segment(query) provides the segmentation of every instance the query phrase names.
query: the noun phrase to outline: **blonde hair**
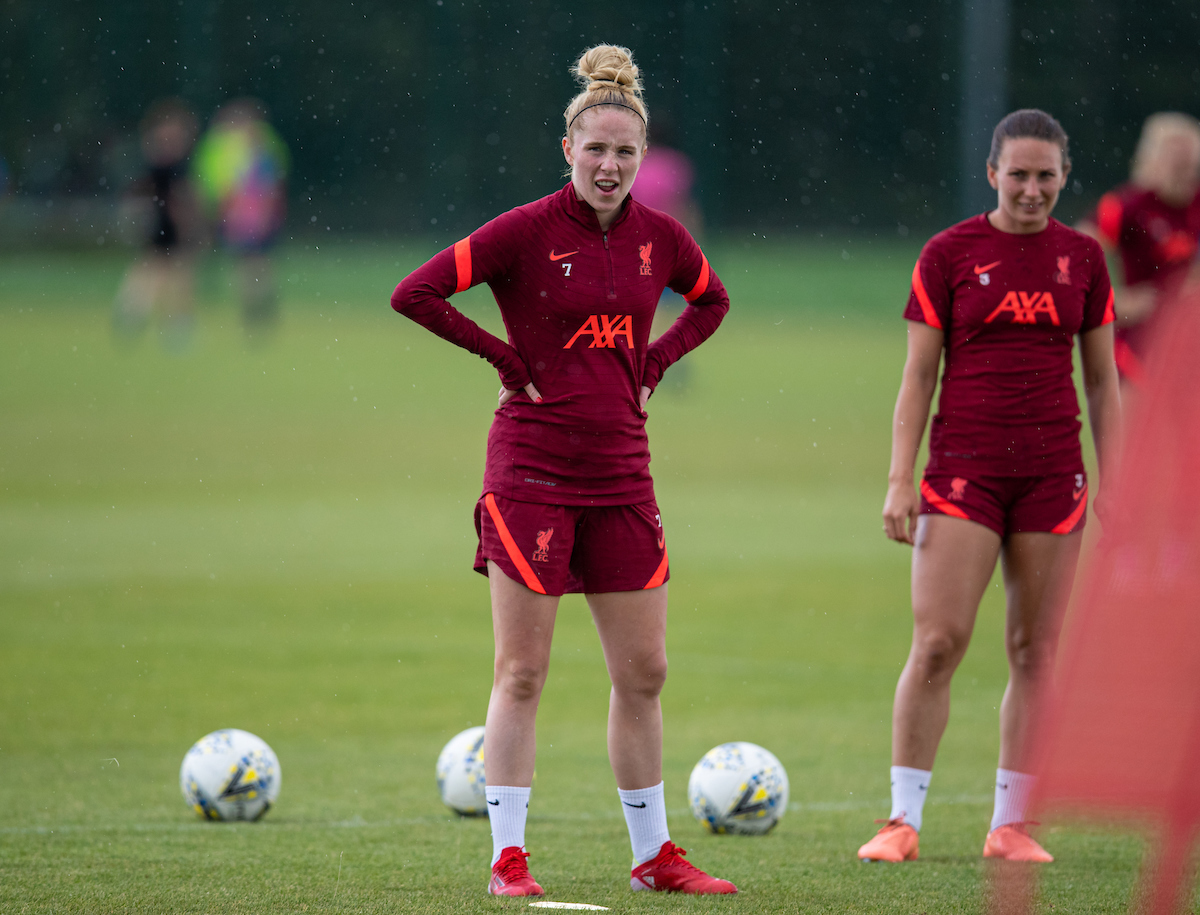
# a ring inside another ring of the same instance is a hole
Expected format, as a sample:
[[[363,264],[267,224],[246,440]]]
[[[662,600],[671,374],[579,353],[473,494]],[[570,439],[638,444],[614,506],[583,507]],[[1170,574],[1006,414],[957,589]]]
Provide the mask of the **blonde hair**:
[[[612,45],[598,45],[586,50],[573,68],[573,73],[584,88],[569,104],[564,113],[567,140],[571,139],[576,121],[585,110],[602,105],[613,105],[630,109],[641,119],[644,125],[648,125],[648,113],[642,98],[643,87],[638,68],[632,60],[632,53],[628,48]]]
[[[1155,188],[1158,181],[1158,161],[1162,148],[1168,140],[1177,137],[1184,137],[1200,145],[1200,123],[1192,116],[1177,112],[1161,112],[1149,116],[1145,122],[1131,164],[1131,180],[1141,187]]]

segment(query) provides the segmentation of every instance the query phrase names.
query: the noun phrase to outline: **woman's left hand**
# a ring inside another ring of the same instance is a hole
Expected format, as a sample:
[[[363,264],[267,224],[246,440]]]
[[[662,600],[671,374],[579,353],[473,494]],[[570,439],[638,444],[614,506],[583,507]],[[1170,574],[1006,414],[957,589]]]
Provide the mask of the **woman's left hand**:
[[[652,389],[644,385],[640,389],[640,395],[639,402],[641,411],[646,413],[646,407],[652,393]]]

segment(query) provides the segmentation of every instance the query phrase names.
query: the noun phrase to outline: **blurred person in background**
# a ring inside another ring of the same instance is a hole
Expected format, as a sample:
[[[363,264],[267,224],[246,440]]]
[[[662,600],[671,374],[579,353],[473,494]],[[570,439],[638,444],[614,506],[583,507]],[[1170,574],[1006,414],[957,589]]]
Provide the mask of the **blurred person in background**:
[[[1027,752],[1035,711],[1049,684],[1063,617],[1076,566],[1087,512],[1088,484],[1080,446],[1079,408],[1073,377],[1073,342],[1078,341],[1091,428],[1104,480],[1109,479],[1120,421],[1120,395],[1113,355],[1113,295],[1102,249],[1095,240],[1050,218],[1070,169],[1067,135],[1056,120],[1039,109],[1011,112],[994,129],[986,176],[997,193],[997,207],[938,233],[925,245],[915,266],[907,308],[908,352],[894,414],[891,462],[883,518],[887,537],[912,546],[911,596],[914,622],[911,649],[895,691],[892,725],[891,811],[882,829],[857,852],[861,860],[898,862],[917,859],[923,808],[938,747],[949,717],[952,676],[967,650],[981,600],[1000,558],[1006,593],[1005,643],[1010,676],[1000,707],[1000,747],[993,814],[982,856],[1014,861],[1047,862],[1054,860],[1028,832],[1024,811],[1034,784]],[[917,490],[913,472],[944,352],[940,401],[930,434],[929,460]]]
[[[196,249],[202,233],[202,222],[194,187],[188,175],[188,159],[196,139],[198,123],[190,108],[179,98],[167,98],[152,104],[140,124],[141,148],[147,172],[133,184],[127,202],[136,211],[135,221],[146,226],[145,248],[126,272],[116,296],[114,307],[114,328],[120,336],[131,337],[143,331],[158,312],[164,342],[175,348],[187,345],[193,325]]]
[[[690,159],[685,153],[665,145],[656,140],[640,166],[633,188],[634,198],[644,205],[665,213],[676,219],[697,239],[701,239],[703,218],[702,213],[693,195],[695,170]],[[651,340],[655,340],[671,326],[687,305],[680,293],[668,288],[663,291],[651,330]],[[673,366],[670,382],[676,388],[687,387],[691,376],[690,360],[686,356]],[[655,133],[656,137],[661,137],[663,130],[660,126]]]
[[[667,368],[715,332],[730,306],[726,291],[691,235],[674,218],[643,206],[629,194],[646,150],[647,116],[639,73],[627,48],[603,45],[585,51],[574,70],[584,88],[565,110],[562,149],[572,180],[556,193],[502,214],[420,267],[397,286],[392,308],[447,340],[490,361],[503,384],[488,440],[483,492],[474,512],[479,543],[474,568],[489,577],[495,650],[493,684],[485,726],[486,797],[494,845],[488,893],[511,896],[543,895],[526,864],[525,828],[536,754],[535,717],[548,670],[555,619],[561,594],[584,593],[598,633],[611,682],[607,747],[633,850],[632,890],[733,894],[737,887],[694,867],[669,837],[662,774],[662,714],[660,695],[666,676],[668,549],[649,470],[646,405]],[[482,282],[490,286],[508,331],[508,343],[486,332],[450,305],[446,298]],[[664,336],[649,344],[650,327],[662,290],[670,285],[690,303]]]
[[[1099,240],[1115,263],[1116,359],[1127,397],[1144,378],[1146,349],[1161,312],[1180,293],[1185,283],[1195,283],[1200,276],[1196,263],[1200,229],[1200,123],[1188,114],[1162,111],[1147,118],[1131,164],[1131,181],[1103,195],[1093,213],[1078,227]]]
[[[289,151],[277,132],[266,122],[264,104],[253,98],[239,98],[224,104],[215,114],[195,153],[194,169],[201,193],[221,244],[237,258],[237,287],[245,329],[252,334],[270,330],[278,320],[278,293],[269,254],[283,226],[286,212],[286,181],[290,165]]]

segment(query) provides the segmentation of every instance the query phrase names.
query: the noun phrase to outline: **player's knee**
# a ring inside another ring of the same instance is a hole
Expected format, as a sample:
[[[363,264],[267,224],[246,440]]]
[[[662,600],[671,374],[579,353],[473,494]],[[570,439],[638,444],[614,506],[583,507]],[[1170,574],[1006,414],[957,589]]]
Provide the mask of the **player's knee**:
[[[964,655],[970,636],[951,630],[938,630],[923,635],[914,642],[913,651],[914,659],[919,675],[926,680],[935,680],[948,677],[953,673]]]
[[[1048,675],[1052,669],[1056,646],[1054,641],[1036,638],[1026,631],[1017,631],[1006,636],[1006,651],[1011,671],[1028,679],[1037,679]]]
[[[544,685],[548,670],[543,666],[531,664],[518,660],[508,660],[497,658],[494,684],[511,698],[519,702],[537,701]]]
[[[667,660],[665,654],[657,657],[644,659],[630,659],[625,670],[613,672],[613,686],[620,692],[646,699],[654,699],[658,697],[665,685],[667,674]]]

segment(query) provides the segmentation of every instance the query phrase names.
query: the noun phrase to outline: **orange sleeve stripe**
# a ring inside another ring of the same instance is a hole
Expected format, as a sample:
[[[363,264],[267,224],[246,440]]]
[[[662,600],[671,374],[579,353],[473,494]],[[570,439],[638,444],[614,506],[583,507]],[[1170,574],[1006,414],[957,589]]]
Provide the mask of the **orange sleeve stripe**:
[[[543,594],[547,593],[529,564],[519,550],[500,513],[492,493],[488,493],[485,497],[485,505],[493,522],[508,555],[522,577],[526,586],[538,593]]]
[[[665,579],[669,567],[667,551],[664,546],[663,557],[661,562],[654,574],[642,590],[652,589],[662,585]]]
[[[1113,193],[1108,193],[1102,197],[1097,207],[1097,226],[1106,241],[1115,247],[1119,242],[1120,234],[1123,217],[1123,208],[1119,197]]]
[[[920,492],[930,504],[943,513],[948,515],[966,520],[970,520],[967,514],[961,508],[952,504],[935,492],[925,479],[921,479]]]
[[[942,324],[925,289],[920,273],[920,260],[914,266],[912,277],[912,288],[920,306],[926,323],[931,327],[942,330]]]
[[[710,273],[709,264],[705,255],[701,251],[702,263],[700,273],[698,279],[693,287],[684,297],[689,303],[700,297],[707,290],[709,283]]]
[[[472,267],[470,245],[470,236],[455,243],[454,248],[454,253],[457,278],[456,293],[460,293],[471,287]]]
[[[1051,533],[1063,535],[1072,533],[1086,509],[1088,495],[1087,484],[1085,484],[1079,499],[1078,505],[1070,515],[1051,530]]]
[[[1113,289],[1110,288],[1101,325],[1112,323],[1115,319],[1115,297]]]

